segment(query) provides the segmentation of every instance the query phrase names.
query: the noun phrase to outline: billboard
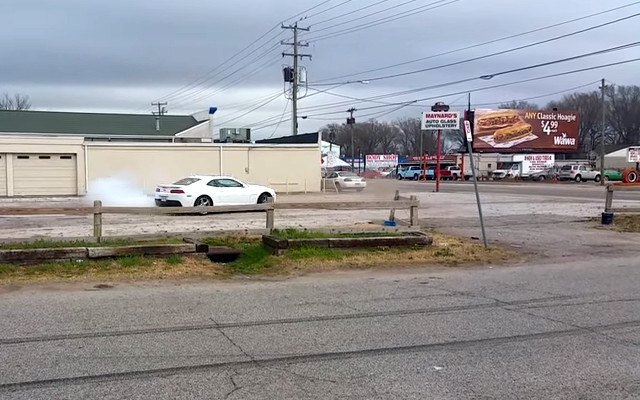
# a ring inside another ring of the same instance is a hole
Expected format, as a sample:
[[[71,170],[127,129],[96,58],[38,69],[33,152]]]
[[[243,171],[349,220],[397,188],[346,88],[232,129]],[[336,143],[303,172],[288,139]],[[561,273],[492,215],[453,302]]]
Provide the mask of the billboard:
[[[575,112],[557,111],[543,111],[496,109],[477,109],[475,113],[473,140],[473,147],[476,152],[533,152],[538,151],[560,153],[568,153],[577,151],[579,134],[579,114]]]

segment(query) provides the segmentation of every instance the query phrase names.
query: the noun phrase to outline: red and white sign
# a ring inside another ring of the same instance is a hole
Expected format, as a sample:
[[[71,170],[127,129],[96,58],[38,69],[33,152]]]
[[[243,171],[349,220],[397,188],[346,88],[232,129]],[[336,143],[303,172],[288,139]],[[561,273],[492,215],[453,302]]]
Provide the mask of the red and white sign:
[[[421,120],[421,130],[460,130],[460,116],[458,112],[423,112]]]
[[[464,127],[466,138],[468,142],[471,142],[473,138],[472,137],[472,132],[471,128],[470,121],[466,120],[464,120]]]
[[[640,147],[631,147],[627,149],[627,156],[628,162],[632,163],[636,163],[640,162]]]
[[[366,166],[369,170],[381,168],[391,167],[395,167],[398,163],[398,154],[370,154],[366,156]]]

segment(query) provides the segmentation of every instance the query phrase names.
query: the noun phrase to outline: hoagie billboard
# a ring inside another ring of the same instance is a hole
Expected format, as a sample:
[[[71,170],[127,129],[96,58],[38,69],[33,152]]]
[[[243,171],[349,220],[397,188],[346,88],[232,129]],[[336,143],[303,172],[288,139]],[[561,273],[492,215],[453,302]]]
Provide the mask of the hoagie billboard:
[[[575,112],[559,111],[543,111],[496,109],[476,109],[475,114],[473,140],[474,150],[480,152],[519,152],[540,151],[558,153],[567,153],[574,152],[578,149],[579,127],[579,114]]]

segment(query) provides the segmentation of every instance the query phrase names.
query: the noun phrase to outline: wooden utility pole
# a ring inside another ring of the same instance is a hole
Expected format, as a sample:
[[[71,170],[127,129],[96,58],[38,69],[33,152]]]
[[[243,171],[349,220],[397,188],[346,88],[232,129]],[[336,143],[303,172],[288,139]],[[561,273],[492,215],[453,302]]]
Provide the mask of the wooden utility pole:
[[[288,56],[293,57],[293,79],[291,87],[292,113],[292,134],[297,136],[298,130],[297,116],[298,86],[300,82],[299,59],[306,57],[311,58],[311,54],[300,54],[298,50],[301,47],[308,47],[309,43],[301,43],[298,39],[298,31],[308,31],[311,29],[298,27],[297,22],[293,25],[287,26],[283,24],[281,29],[288,29],[293,30],[293,42],[290,43],[282,41],[281,45],[289,45],[293,47],[293,53],[282,52],[282,57]]]

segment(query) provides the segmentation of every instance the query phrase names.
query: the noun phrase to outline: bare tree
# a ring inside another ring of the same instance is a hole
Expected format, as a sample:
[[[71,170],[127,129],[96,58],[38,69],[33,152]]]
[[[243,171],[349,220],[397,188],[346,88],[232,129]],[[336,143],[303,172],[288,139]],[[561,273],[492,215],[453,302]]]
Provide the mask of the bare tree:
[[[576,111],[579,115],[579,127],[580,131],[579,136],[579,147],[586,153],[594,151],[598,148],[600,142],[602,119],[602,101],[598,92],[593,91],[586,93],[574,93],[565,95],[558,101],[552,101],[547,106],[548,109],[556,108],[565,111]]]
[[[503,109],[526,110],[538,110],[539,108],[537,104],[521,100],[514,100],[509,102],[501,104],[500,104],[498,108]]]
[[[30,100],[28,96],[22,95],[17,93],[13,95],[9,95],[8,93],[4,93],[0,98],[0,110],[28,110],[31,108],[31,104]]]
[[[436,140],[435,135],[429,132],[421,130],[421,123],[419,118],[409,118],[398,119],[394,124],[398,130],[397,144],[398,150],[402,155],[412,155],[417,156],[421,154],[421,150],[426,153],[434,154],[436,147]],[[422,141],[422,150],[421,147],[421,139]]]
[[[606,95],[608,102],[607,121],[614,139],[614,144],[640,144],[640,87],[636,86],[616,86],[607,91]]]

